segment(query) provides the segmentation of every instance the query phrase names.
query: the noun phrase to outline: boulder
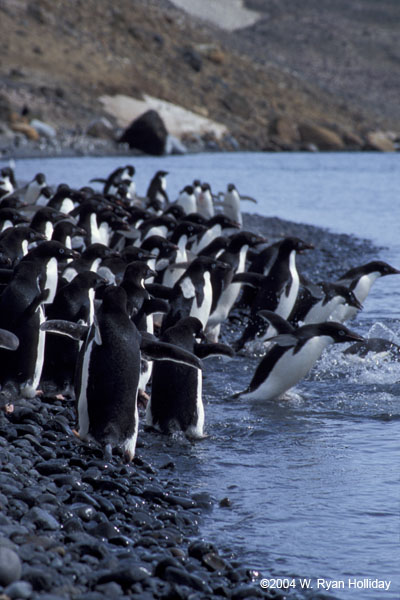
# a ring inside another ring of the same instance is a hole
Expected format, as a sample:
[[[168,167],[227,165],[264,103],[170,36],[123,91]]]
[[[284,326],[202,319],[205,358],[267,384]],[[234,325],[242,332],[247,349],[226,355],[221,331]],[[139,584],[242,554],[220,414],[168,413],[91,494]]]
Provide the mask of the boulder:
[[[366,136],[367,146],[367,150],[371,150],[387,152],[392,152],[396,150],[395,144],[391,138],[390,134],[386,132],[380,131],[369,132]]]
[[[325,127],[307,123],[298,124],[298,128],[301,140],[306,145],[315,145],[320,150],[344,150],[344,143],[339,135],[333,131]]]
[[[343,140],[347,147],[349,147],[355,149],[362,149],[364,146],[364,141],[359,135],[352,131],[347,130],[342,133]]]
[[[138,149],[148,154],[155,155],[161,155],[165,153],[168,132],[163,120],[155,110],[149,110],[132,122],[130,126],[125,130],[118,141],[122,143],[127,143],[130,148]]]
[[[20,121],[15,121],[11,123],[11,129],[15,132],[24,134],[29,140],[34,141],[38,141],[40,138],[40,136],[36,129],[27,123]]]
[[[278,117],[271,122],[269,126],[269,134],[273,136],[273,140],[278,144],[288,145],[300,143],[300,136],[298,128],[296,123],[290,119],[282,117]]]
[[[87,128],[86,133],[88,136],[107,140],[111,140],[115,139],[114,132],[114,127],[108,119],[101,117],[90,122]]]

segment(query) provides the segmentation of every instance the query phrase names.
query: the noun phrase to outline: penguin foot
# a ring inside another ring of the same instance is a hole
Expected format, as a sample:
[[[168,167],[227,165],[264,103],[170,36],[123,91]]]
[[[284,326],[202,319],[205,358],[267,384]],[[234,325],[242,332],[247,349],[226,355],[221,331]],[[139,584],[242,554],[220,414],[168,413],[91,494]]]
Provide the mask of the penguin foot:
[[[148,403],[150,400],[150,396],[144,390],[140,390],[139,389],[137,403],[138,401],[138,407],[141,408],[145,409],[146,408]]]
[[[10,414],[14,412],[14,405],[10,403],[7,403],[2,407],[4,411],[6,414]]]
[[[35,395],[35,397],[40,397],[44,396],[44,391],[42,390],[36,390]]]
[[[59,393],[61,394],[56,394],[55,397],[57,400],[66,400],[66,398],[63,394]]]
[[[72,434],[73,432],[74,436],[81,440],[81,437],[79,433],[76,429],[72,429]]]

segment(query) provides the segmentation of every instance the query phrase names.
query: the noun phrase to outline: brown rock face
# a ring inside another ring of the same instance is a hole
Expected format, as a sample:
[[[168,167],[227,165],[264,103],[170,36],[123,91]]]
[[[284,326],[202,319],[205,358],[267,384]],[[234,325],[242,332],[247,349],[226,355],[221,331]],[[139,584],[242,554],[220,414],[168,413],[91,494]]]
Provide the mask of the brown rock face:
[[[367,148],[371,150],[376,150],[386,152],[391,152],[396,150],[395,146],[393,142],[390,138],[388,134],[382,131],[369,132],[366,137],[367,141]]]
[[[344,144],[340,136],[328,128],[316,125],[303,123],[298,126],[301,140],[304,144],[308,144],[315,145],[320,150],[344,150]]]
[[[277,143],[281,142],[281,143],[286,145],[297,144],[300,142],[300,136],[298,128],[296,123],[290,119],[282,118],[277,118],[271,122],[269,129],[269,134],[272,135],[276,139]]]

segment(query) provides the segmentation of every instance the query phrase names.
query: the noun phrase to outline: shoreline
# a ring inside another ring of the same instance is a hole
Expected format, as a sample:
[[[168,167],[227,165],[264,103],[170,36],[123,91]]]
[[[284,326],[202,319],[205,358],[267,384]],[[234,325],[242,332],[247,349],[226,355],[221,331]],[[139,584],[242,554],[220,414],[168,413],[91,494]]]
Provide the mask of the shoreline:
[[[201,524],[219,500],[229,511],[229,499],[215,500],[209,492],[192,493],[174,453],[173,440],[157,441],[158,451],[152,454],[153,434],[143,431],[143,416],[141,414],[137,456],[131,465],[123,465],[119,456],[106,463],[98,447],[77,441],[72,432],[75,418],[73,401],[45,397],[17,401],[13,414],[0,413],[0,549],[11,548],[17,566],[15,582],[0,587],[0,592],[12,598],[98,600],[113,597],[146,600],[153,598],[190,598],[194,600],[208,598],[284,597],[280,592],[273,595],[259,586],[262,574],[242,564],[239,556],[219,551],[216,545],[201,538]],[[321,247],[299,257],[300,270],[307,275],[333,277],[338,274],[336,265],[332,263],[332,252],[340,253],[340,271],[375,254],[378,250],[370,241],[304,224],[245,214],[243,226],[265,234],[270,240],[281,235],[297,235]],[[0,557],[0,577],[10,570]]]

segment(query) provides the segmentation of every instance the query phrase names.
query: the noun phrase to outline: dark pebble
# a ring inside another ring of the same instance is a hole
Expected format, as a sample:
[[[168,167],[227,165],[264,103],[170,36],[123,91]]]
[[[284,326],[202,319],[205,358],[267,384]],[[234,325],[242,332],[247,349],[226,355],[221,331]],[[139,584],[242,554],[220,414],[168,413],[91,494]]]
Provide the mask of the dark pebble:
[[[100,577],[97,582],[97,585],[110,582],[115,582],[125,588],[129,587],[134,584],[142,581],[151,576],[151,572],[145,567],[139,564],[132,563],[105,574]]]
[[[173,566],[168,566],[165,570],[164,579],[169,582],[176,583],[179,585],[183,585],[208,594],[212,594],[212,591],[208,584],[201,578],[195,575],[190,574],[181,568],[171,567]]]
[[[0,585],[6,586],[10,584],[15,581],[20,579],[22,570],[22,564],[20,559],[18,555],[15,551],[8,547],[4,546],[0,546]]]
[[[45,462],[40,462],[35,465],[36,470],[42,475],[47,475],[64,474],[69,472],[70,470],[67,460],[53,459],[54,460],[49,460]]]
[[[5,588],[4,592],[5,596],[6,596],[12,600],[17,599],[25,600],[31,597],[33,589],[31,584],[29,582],[20,580],[21,581],[15,581]]]

